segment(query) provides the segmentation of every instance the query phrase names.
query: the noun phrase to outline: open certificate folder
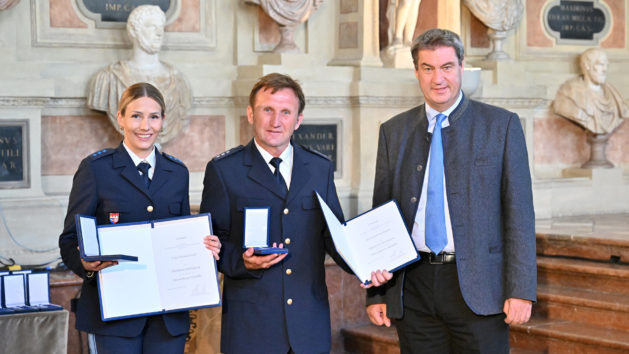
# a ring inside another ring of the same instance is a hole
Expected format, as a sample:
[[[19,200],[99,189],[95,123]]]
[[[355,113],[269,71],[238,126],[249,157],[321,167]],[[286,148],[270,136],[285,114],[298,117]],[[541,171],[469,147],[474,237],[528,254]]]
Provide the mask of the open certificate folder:
[[[138,257],[138,262],[126,262],[98,271],[98,283],[101,306],[101,314],[104,321],[220,305],[220,294],[216,264],[211,251],[205,248],[203,238],[211,233],[210,214],[197,215],[147,222],[98,226],[101,251],[105,254],[132,254]]]
[[[371,282],[371,271],[386,270],[392,272],[420,259],[420,257],[405,225],[397,205],[393,200],[366,212],[342,224],[337,218],[319,194],[316,193],[337,251],[364,285]]]

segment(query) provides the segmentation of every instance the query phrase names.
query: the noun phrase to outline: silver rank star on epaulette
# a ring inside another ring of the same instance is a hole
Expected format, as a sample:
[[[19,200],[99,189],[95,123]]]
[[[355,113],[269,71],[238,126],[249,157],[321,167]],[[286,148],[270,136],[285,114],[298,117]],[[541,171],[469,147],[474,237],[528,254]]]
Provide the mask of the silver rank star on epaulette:
[[[224,158],[230,155],[243,149],[244,148],[243,144],[223,152],[214,157],[212,160],[216,161]]]

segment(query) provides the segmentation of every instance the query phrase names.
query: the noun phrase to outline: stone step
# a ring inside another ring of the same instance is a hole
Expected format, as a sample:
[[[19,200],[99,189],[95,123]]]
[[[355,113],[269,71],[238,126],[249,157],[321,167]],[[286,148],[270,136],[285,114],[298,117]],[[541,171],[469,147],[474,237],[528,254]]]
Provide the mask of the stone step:
[[[393,327],[381,327],[369,324],[352,328],[345,328],[341,330],[344,339],[345,353],[352,354],[399,354],[400,352],[397,333]],[[509,354],[541,354],[545,351],[528,348],[512,347]]]
[[[609,328],[606,324],[596,325],[586,324],[557,319],[549,319],[534,317],[528,323],[521,325],[515,325],[511,326],[510,338],[512,347],[524,350],[532,350],[547,353],[560,354],[585,353],[612,354],[629,353],[629,330],[624,330]]]
[[[537,255],[543,255],[562,256],[594,260],[608,261],[612,259],[625,263],[629,263],[629,237],[626,236],[629,229],[629,215],[624,214],[616,215],[581,216],[565,217],[556,219],[536,220]]]
[[[548,284],[584,289],[591,289],[603,292],[629,294],[629,265],[623,264],[617,264],[555,257],[537,256],[538,276],[539,285]]]
[[[542,318],[567,320],[575,322],[596,325],[604,324],[609,327],[624,330],[629,330],[629,297],[625,294],[601,292],[596,290],[572,288],[553,285],[539,284],[537,293],[538,301],[534,308],[534,315]]]
[[[562,256],[594,260],[608,261],[612,259],[626,263],[629,263],[629,241],[620,241],[612,239],[585,237],[576,237],[569,235],[564,235],[544,234],[538,232],[536,236],[537,255]]]

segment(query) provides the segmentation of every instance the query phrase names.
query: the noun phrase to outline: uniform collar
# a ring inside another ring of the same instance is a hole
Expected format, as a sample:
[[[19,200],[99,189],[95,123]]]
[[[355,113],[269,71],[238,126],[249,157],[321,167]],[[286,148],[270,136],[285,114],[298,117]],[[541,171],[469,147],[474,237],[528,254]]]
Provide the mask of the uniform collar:
[[[123,145],[125,149],[131,158],[133,162],[136,166],[141,162],[145,161],[147,162],[154,168],[156,164],[156,149],[154,145],[153,148],[150,154],[144,159],[143,159],[139,157],[128,147],[124,141],[123,141],[122,145]]]

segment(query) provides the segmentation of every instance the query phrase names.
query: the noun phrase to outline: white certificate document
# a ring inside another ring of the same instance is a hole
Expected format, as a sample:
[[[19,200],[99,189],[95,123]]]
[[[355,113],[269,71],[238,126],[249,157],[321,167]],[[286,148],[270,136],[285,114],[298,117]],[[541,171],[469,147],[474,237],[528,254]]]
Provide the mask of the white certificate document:
[[[371,280],[371,271],[386,270],[392,272],[413,262],[420,258],[395,201],[390,201],[380,206],[370,210],[342,224],[337,218],[317,192],[317,196],[330,231],[333,241],[338,252],[362,283],[368,284]]]
[[[208,213],[199,215],[135,224],[118,224],[114,226],[99,227],[98,231],[101,245],[101,251],[107,253],[124,253],[138,256],[138,262],[123,262],[98,272],[98,282],[102,317],[104,321],[116,319],[220,305],[220,294],[216,264],[211,252],[204,247],[203,238],[211,234],[210,217]]]

